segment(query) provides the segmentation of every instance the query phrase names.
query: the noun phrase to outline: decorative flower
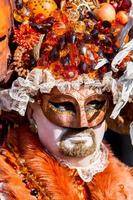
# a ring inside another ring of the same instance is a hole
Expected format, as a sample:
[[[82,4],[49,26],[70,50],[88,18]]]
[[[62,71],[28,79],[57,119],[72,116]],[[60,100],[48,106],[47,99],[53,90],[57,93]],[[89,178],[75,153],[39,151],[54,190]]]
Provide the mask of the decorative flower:
[[[52,74],[53,74],[55,79],[60,79],[62,76],[63,71],[63,67],[60,62],[56,61],[57,62],[52,63],[49,68],[52,72]]]
[[[14,42],[18,43],[17,44],[25,49],[30,50],[32,50],[35,45],[39,42],[39,39],[40,33],[37,32],[28,25],[30,24],[24,24],[20,25],[19,29],[15,29],[14,32]]]
[[[64,69],[63,73],[62,74],[63,78],[68,81],[70,81],[74,80],[78,77],[79,73],[78,68],[75,66],[66,66]]]
[[[28,0],[27,4],[26,5],[28,9],[29,9],[33,16],[35,16],[41,13],[42,14],[46,17],[45,18],[49,17],[52,13],[53,12],[57,9],[57,5],[54,0],[33,0],[35,1],[31,0]]]
[[[54,45],[58,44],[58,38],[56,34],[54,32],[50,31],[47,35],[46,37],[45,44],[48,45],[54,46]]]
[[[94,70],[90,70],[88,74],[89,78],[92,79],[99,79],[98,71]]]

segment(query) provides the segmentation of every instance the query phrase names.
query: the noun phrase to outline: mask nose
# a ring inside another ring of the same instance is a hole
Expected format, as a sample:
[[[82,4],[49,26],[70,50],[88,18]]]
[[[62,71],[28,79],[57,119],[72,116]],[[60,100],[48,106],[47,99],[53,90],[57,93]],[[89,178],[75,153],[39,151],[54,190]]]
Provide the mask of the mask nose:
[[[88,128],[88,123],[86,113],[84,106],[81,106],[80,109],[80,114],[79,118],[80,116],[79,120],[79,124],[80,128]]]

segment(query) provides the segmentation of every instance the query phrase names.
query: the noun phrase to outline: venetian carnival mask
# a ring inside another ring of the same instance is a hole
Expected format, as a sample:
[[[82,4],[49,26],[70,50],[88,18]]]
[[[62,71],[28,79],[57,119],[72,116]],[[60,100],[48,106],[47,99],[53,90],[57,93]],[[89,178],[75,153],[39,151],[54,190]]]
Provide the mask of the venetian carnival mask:
[[[87,88],[88,89],[86,89],[82,87],[77,91],[76,92],[73,88],[69,91],[65,91],[65,94],[62,94],[57,88],[53,88],[50,94],[42,94],[41,97],[41,106],[44,113],[47,118],[52,122],[57,125],[62,127],[75,128],[88,128],[94,127],[98,125],[105,119],[105,115],[107,110],[107,99],[106,95],[102,94],[98,94],[92,90]]]
[[[104,121],[106,113],[107,107],[107,100],[104,94],[97,94],[95,90],[82,87],[78,91],[73,89],[65,92],[65,94],[60,92],[57,88],[53,88],[53,89],[49,95],[49,99],[45,98],[47,94],[40,95],[41,100],[39,104],[30,104],[31,109],[32,107],[31,118],[35,119],[34,123],[36,123],[40,140],[47,148],[51,152],[55,155],[62,157],[62,155],[76,159],[82,159],[88,156],[93,155],[94,152],[99,151],[100,146],[104,135],[105,129],[105,123]],[[45,113],[45,103],[47,105]],[[55,108],[51,108],[52,105]],[[49,114],[47,117],[47,112]],[[91,121],[91,123],[88,122]]]
[[[56,87],[51,90],[50,94],[41,94],[40,96],[41,100],[40,104],[43,112],[47,119],[59,127],[62,127],[63,132],[58,139],[52,143],[57,143],[57,141],[59,139],[59,147],[62,153],[68,156],[75,157],[85,157],[94,153],[98,149],[104,134],[104,130],[97,133],[95,131],[99,125],[104,121],[107,109],[107,99],[105,94],[98,94],[94,91],[96,90],[85,88],[83,85],[78,91],[73,89],[69,90],[62,94]],[[47,125],[45,125],[45,129],[47,129]],[[46,144],[46,138],[45,141]]]

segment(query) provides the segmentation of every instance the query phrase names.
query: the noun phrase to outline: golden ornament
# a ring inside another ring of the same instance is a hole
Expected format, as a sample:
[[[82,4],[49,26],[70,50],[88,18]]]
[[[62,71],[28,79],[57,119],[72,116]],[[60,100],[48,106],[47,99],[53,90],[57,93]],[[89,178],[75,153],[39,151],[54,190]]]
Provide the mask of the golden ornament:
[[[46,17],[46,18],[50,16],[51,13],[57,9],[57,6],[54,0],[36,0],[32,1],[34,0],[29,0],[26,5],[27,7],[31,12],[33,16],[37,16],[36,15],[41,13],[42,14]]]

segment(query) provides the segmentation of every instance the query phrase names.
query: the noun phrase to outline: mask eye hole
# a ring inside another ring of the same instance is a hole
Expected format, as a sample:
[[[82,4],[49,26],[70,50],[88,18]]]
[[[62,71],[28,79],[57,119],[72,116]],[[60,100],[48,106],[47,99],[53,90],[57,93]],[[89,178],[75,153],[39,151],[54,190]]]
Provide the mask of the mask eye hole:
[[[6,35],[5,35],[1,37],[0,38],[0,42],[1,42],[6,39]]]
[[[95,122],[95,125],[103,120],[106,113],[106,100],[93,100],[89,102],[87,102],[89,103],[85,105],[85,108],[87,119],[89,123],[93,123],[94,124]]]
[[[49,101],[49,106],[57,111],[62,112],[62,113],[65,112],[74,113],[75,115],[76,111],[74,105],[70,102],[60,102],[60,103]]]
[[[86,111],[88,112],[90,110],[97,110],[97,111],[101,109],[102,109],[103,105],[104,107],[105,101],[106,100],[102,101],[94,100],[90,102],[86,105]]]

